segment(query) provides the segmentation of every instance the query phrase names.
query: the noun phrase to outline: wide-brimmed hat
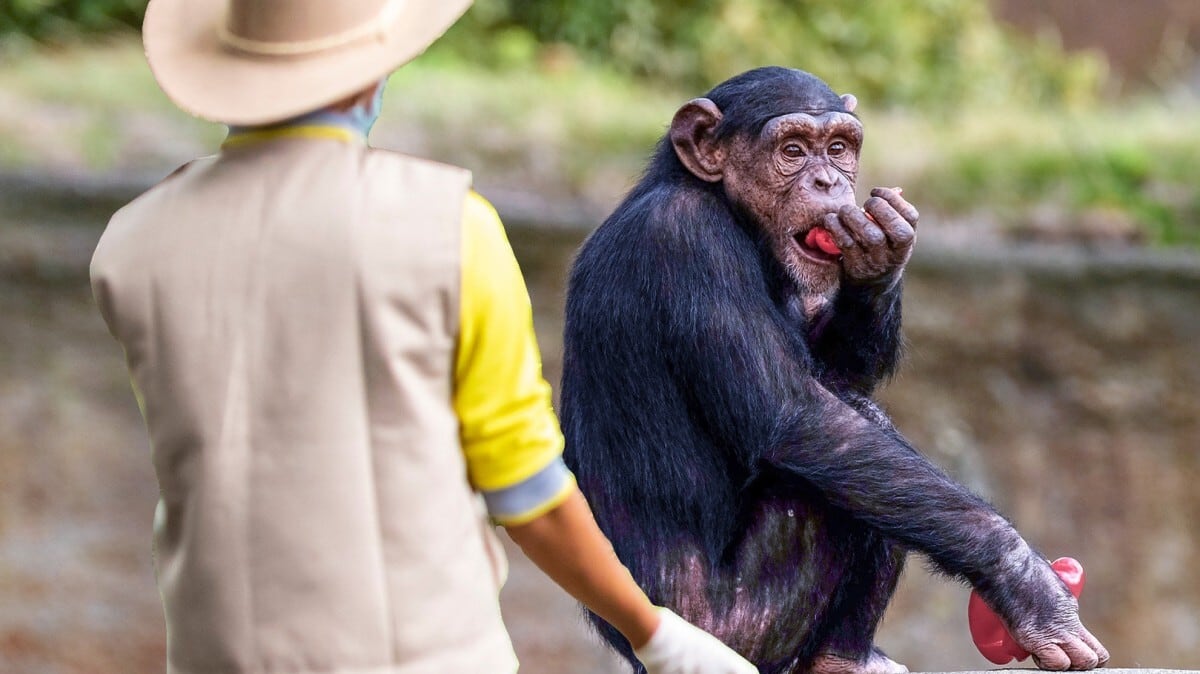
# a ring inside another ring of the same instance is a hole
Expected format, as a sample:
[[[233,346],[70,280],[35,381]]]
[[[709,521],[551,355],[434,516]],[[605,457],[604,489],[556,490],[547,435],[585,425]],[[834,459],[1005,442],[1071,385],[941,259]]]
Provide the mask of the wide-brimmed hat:
[[[258,125],[279,121],[320,108],[362,90],[423,52],[465,12],[473,0],[150,0],[143,25],[144,47],[152,72],[165,93],[185,111],[208,120],[235,125]]]

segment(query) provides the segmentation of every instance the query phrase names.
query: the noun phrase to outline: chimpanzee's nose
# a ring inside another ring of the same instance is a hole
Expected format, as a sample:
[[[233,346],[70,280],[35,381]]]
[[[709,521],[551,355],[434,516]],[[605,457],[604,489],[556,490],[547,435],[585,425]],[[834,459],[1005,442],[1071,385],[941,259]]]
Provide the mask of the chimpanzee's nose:
[[[820,166],[814,168],[810,178],[811,185],[814,189],[825,192],[829,192],[841,183],[841,175],[835,170],[828,166]]]

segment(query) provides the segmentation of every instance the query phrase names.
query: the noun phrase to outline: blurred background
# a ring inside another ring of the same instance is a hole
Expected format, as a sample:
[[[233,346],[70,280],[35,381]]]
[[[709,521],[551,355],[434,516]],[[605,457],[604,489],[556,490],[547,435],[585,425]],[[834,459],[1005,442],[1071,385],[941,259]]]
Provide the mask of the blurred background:
[[[530,286],[548,378],[556,384],[560,367],[563,279],[575,248],[631,185],[678,105],[741,70],[767,63],[799,67],[858,97],[867,135],[861,187],[899,185],[924,214],[906,294],[907,364],[883,395],[900,428],[938,463],[995,503],[1046,556],[1077,556],[1088,570],[1082,617],[1113,653],[1113,665],[1200,669],[1200,458],[1200,257],[1200,3],[1193,0],[692,0],[479,0],[469,14],[423,57],[393,75],[372,143],[469,167],[479,188],[501,211]],[[164,630],[152,573],[149,527],[157,494],[146,441],[117,344],[108,336],[91,300],[86,274],[90,253],[110,213],[183,162],[214,151],[225,129],[189,119],[161,96],[143,60],[136,30],[145,3],[134,0],[0,0],[0,672],[43,674],[164,672]],[[585,628],[575,605],[510,546],[513,568],[502,602],[525,672],[620,672]],[[967,589],[929,574],[915,555],[878,638],[886,651],[915,670],[990,668],[972,648],[965,622]]]

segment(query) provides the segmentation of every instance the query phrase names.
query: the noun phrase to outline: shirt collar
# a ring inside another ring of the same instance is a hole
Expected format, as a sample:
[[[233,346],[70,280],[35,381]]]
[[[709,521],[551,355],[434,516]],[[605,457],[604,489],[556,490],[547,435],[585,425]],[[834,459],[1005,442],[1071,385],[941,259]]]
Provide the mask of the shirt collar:
[[[272,125],[247,127],[237,126],[230,126],[228,135],[221,148],[226,149],[286,138],[326,139],[355,144],[366,144],[366,138],[350,115],[345,113],[327,110],[321,110]]]

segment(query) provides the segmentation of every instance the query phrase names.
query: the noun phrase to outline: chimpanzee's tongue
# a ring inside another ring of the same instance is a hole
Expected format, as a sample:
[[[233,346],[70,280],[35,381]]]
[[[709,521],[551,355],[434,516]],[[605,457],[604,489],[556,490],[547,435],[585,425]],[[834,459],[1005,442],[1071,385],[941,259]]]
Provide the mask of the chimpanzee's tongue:
[[[807,234],[805,240],[805,245],[811,248],[816,248],[829,255],[839,255],[841,252],[835,243],[831,235],[826,229],[819,227],[813,227]]]

